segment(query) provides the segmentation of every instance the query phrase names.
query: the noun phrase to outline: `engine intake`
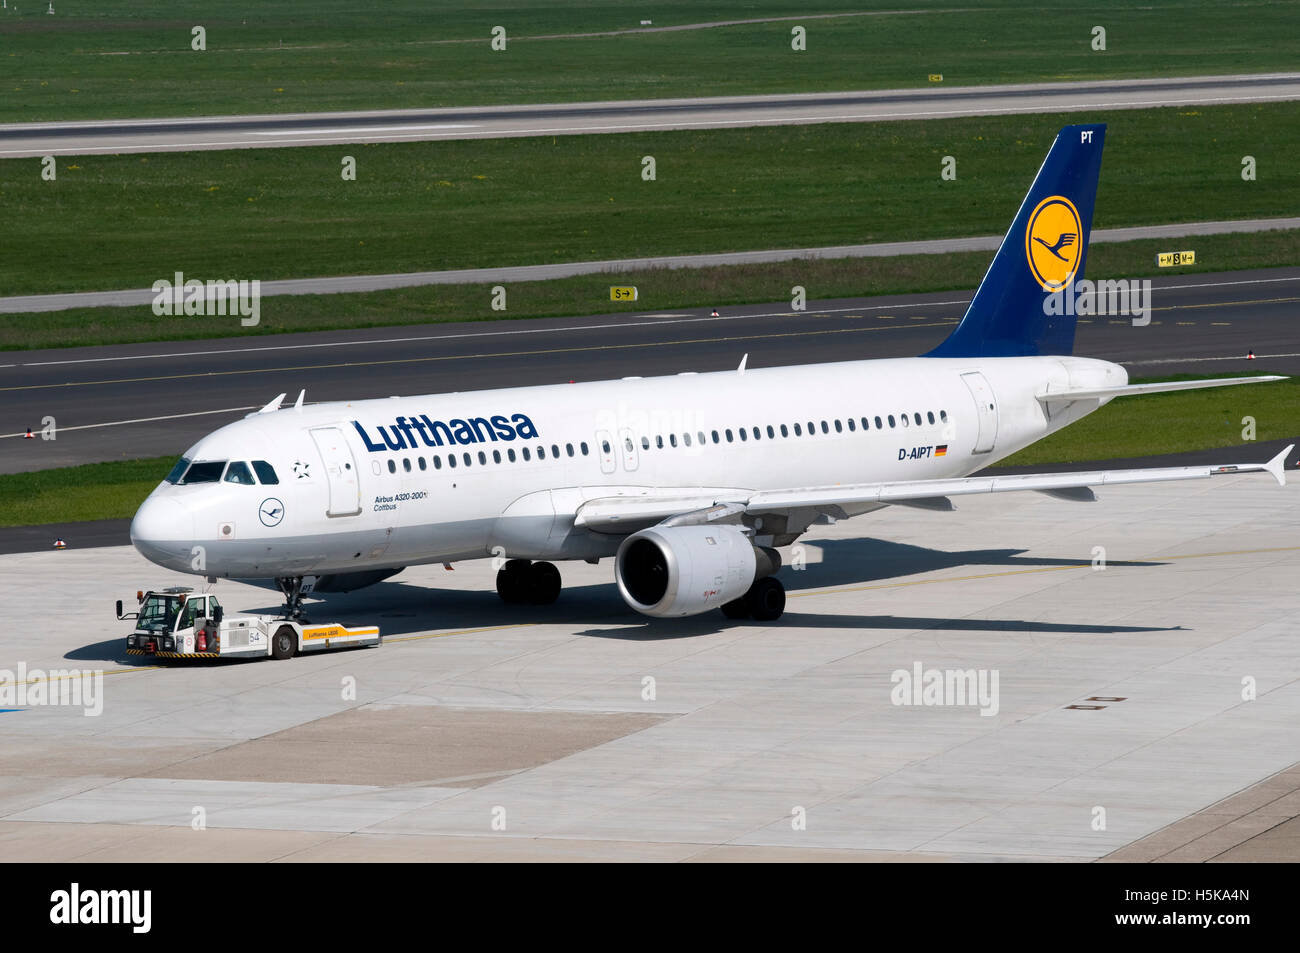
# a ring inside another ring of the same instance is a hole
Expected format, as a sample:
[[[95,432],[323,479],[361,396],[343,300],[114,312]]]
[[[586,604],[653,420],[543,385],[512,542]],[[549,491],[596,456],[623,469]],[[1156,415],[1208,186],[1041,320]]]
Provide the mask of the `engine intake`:
[[[780,566],[780,556],[775,550],[757,549],[741,529],[733,525],[693,526],[652,527],[631,535],[624,540],[616,556],[615,573],[620,593],[629,606],[641,613],[656,617],[679,617],[700,614],[743,596],[756,579],[775,573]]]

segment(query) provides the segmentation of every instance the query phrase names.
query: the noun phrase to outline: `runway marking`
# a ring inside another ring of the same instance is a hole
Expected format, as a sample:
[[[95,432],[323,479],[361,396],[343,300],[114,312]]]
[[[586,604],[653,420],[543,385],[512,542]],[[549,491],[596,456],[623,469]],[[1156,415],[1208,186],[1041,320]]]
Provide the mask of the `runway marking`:
[[[142,423],[184,418],[215,414],[228,413],[258,409],[258,405],[252,406],[222,409],[144,418],[140,418],[66,427],[62,426],[57,428],[57,432],[63,432]],[[19,432],[0,435],[0,439],[20,437],[25,437],[26,432]]]
[[[810,330],[738,336],[546,349],[526,351],[492,352],[461,355],[438,355],[425,357],[287,367],[245,369],[136,378],[25,385],[0,388],[0,392],[29,391],[39,389],[64,388],[178,380],[194,380],[199,378],[294,372],[355,367],[374,367],[406,364],[569,353],[581,353],[628,349],[663,347],[710,343],[721,343],[848,333],[861,333],[892,330],[888,327],[874,328],[853,328]],[[950,321],[914,327],[947,327]]]
[[[97,675],[111,675],[154,670],[161,670],[165,666],[157,665],[102,671],[88,670],[75,674],[66,674],[56,677],[50,676],[31,678],[22,683],[28,685],[38,683],[51,683],[89,677]]]
[[[1152,365],[1245,360],[1244,355],[1235,354],[1226,356],[1196,357],[1189,357],[1120,361],[1116,362],[1123,366]],[[1256,359],[1296,358],[1300,356],[1300,351],[1291,353],[1255,354]]]
[[[521,327],[487,331],[463,332],[365,340],[354,340],[187,351],[29,362],[11,366],[32,367],[200,356],[236,353],[249,353],[334,347],[353,347],[367,345],[413,343],[417,342],[534,334],[578,332],[627,328],[662,327],[675,324],[723,322],[749,319],[793,316],[788,312],[760,312],[751,314],[683,316],[675,320],[635,321],[551,328]],[[969,304],[968,299],[961,300],[869,306],[850,308],[824,308],[803,312],[799,316],[811,317],[887,308],[934,307]]]
[[[393,638],[384,637],[383,642],[411,642],[458,635],[474,634],[536,626],[546,624],[542,622],[524,622],[485,627],[444,631],[412,636],[405,636]]]
[[[28,362],[0,366],[7,367],[34,367],[202,356],[236,353],[253,353],[286,350],[390,344],[483,337],[576,332],[627,328],[660,327],[673,324],[719,322],[751,319],[793,316],[789,311],[711,316],[671,315],[672,320],[636,321],[548,328],[518,327],[486,331],[448,333],[374,339],[354,339],[339,341],[212,349]],[[806,316],[813,316],[883,310],[895,310],[926,307],[933,308],[969,304],[970,298],[926,302],[910,302],[837,308],[823,308],[799,313]],[[1159,286],[1156,291],[1184,290],[1300,281],[1300,276]],[[1271,303],[1298,299],[1284,298],[1233,303]],[[1202,307],[1207,305],[1184,305],[1180,306],[1163,306],[1151,310],[1175,310],[1180,307]],[[878,315],[878,320],[895,320],[895,315]],[[1081,319],[1078,323],[1092,323]]]

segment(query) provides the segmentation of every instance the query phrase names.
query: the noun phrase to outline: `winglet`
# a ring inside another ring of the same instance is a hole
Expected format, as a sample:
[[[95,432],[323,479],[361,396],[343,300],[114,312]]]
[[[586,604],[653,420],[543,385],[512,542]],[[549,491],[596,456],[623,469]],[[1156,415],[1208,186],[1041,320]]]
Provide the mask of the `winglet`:
[[[288,394],[282,393],[262,408],[258,413],[270,413],[279,410],[282,402]]]
[[[295,402],[294,407],[295,412],[301,412],[306,389],[302,389],[299,394]]]
[[[738,374],[742,376],[745,372],[747,364],[748,352],[743,357],[737,369]]]
[[[1272,475],[1280,486],[1285,486],[1286,482],[1284,469],[1287,456],[1294,450],[1296,444],[1290,444],[1267,463],[1264,465],[1264,469]]]

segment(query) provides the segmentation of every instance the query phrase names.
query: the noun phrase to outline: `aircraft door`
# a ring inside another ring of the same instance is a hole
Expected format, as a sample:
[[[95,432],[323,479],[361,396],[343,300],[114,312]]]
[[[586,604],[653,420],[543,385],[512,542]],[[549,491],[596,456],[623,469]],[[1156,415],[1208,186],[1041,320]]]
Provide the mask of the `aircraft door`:
[[[596,449],[599,455],[602,474],[610,474],[616,471],[616,451],[613,445],[613,439],[609,432],[604,430],[596,432]]]
[[[329,491],[329,500],[327,515],[331,517],[353,516],[361,512],[358,474],[352,452],[339,428],[335,427],[313,428],[310,433],[319,451],[325,468]]]
[[[975,405],[978,430],[972,452],[977,454],[991,452],[994,448],[998,426],[998,416],[995,397],[992,389],[984,375],[979,372],[968,372],[961,375],[962,380],[971,393]]]
[[[638,464],[638,452],[632,432],[629,428],[624,427],[619,429],[619,440],[624,470],[629,472],[636,471]]]

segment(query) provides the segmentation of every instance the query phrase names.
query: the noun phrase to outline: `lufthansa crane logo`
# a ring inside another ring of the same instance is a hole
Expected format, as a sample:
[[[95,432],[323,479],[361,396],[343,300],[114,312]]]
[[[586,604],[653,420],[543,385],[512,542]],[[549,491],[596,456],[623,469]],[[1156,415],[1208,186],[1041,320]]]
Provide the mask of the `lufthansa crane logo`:
[[[1054,293],[1067,286],[1077,274],[1082,247],[1082,227],[1078,211],[1070,200],[1060,195],[1053,195],[1041,201],[1030,216],[1025,236],[1026,254],[1030,270],[1042,288]]]
[[[284,516],[284,504],[277,498],[268,498],[261,503],[259,510],[259,517],[264,526],[275,527],[281,522]]]

